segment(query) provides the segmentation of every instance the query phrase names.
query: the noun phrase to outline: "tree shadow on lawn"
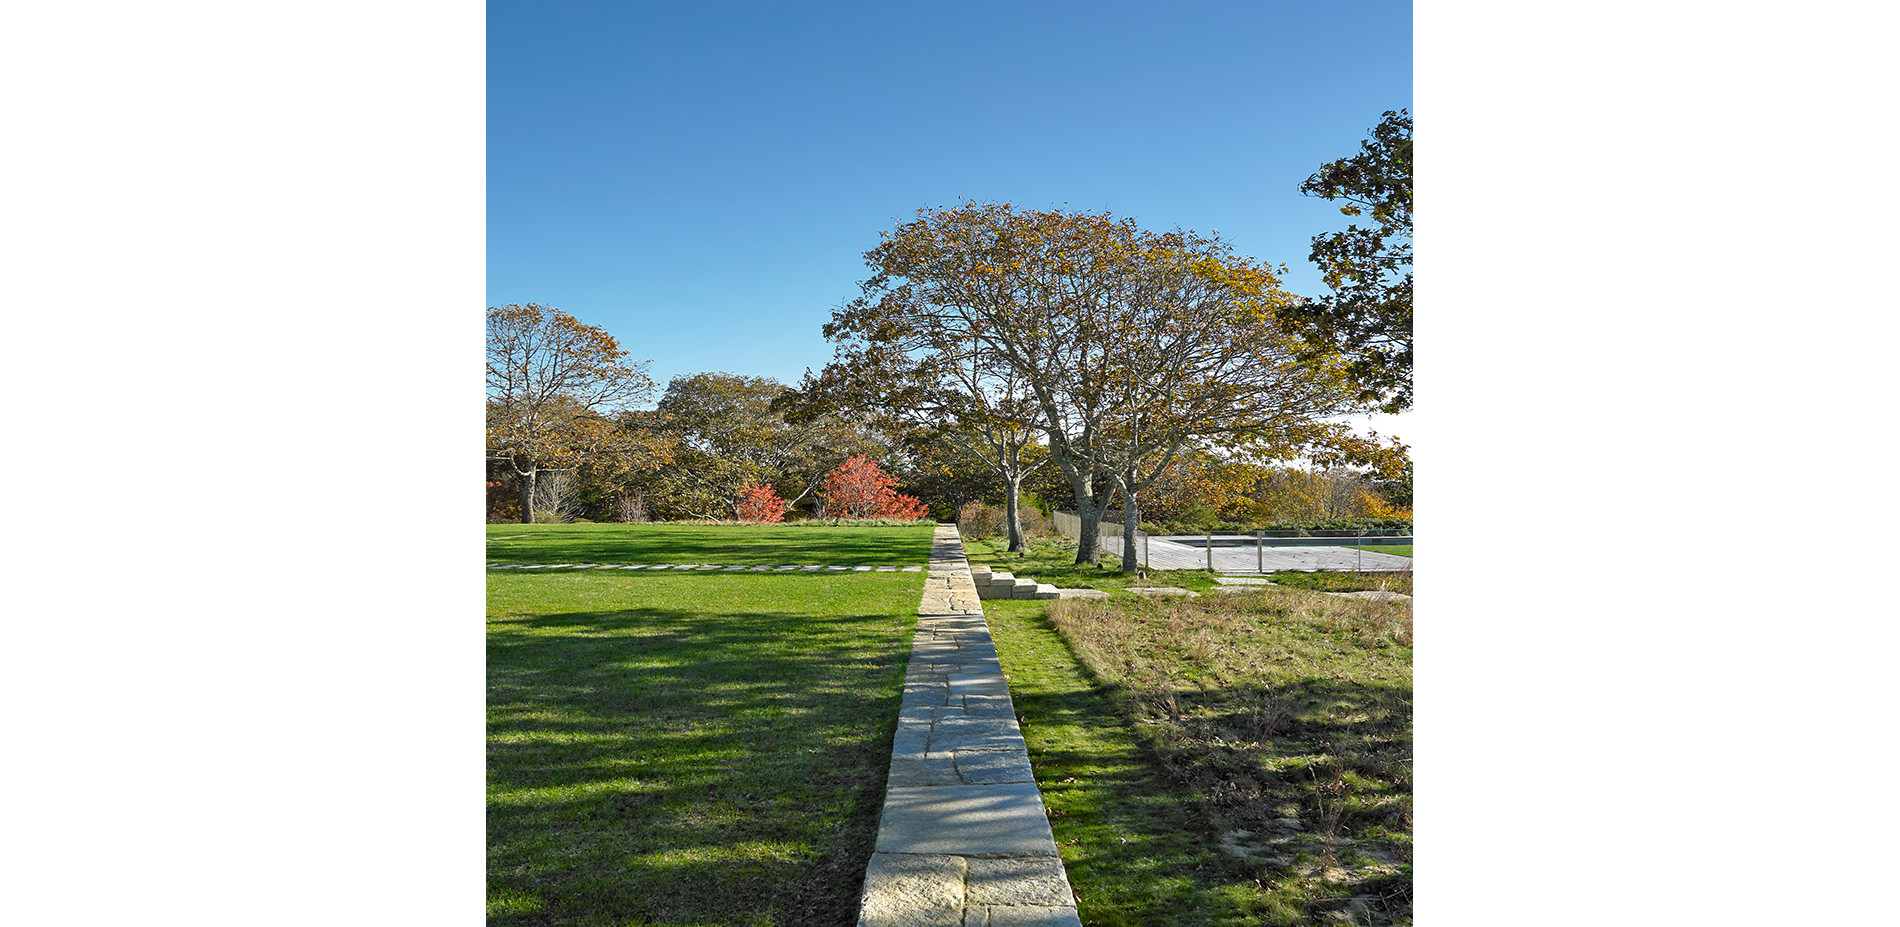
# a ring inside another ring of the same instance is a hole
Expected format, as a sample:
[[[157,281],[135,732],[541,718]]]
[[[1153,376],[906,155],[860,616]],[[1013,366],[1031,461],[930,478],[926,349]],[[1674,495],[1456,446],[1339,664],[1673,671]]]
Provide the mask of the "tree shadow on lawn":
[[[1091,924],[1205,924],[1236,912],[1204,910],[1209,886],[1249,878],[1244,865],[1206,852],[1219,838],[1207,820],[1131,742],[1122,750],[1078,749],[1043,745],[1030,747],[1036,774],[1066,868],[1079,894],[1078,907]],[[1039,702],[1023,709],[1026,733],[1043,726],[1119,724],[1102,706]],[[1093,892],[1106,888],[1111,897],[1095,897]]]
[[[489,649],[489,890],[492,924],[616,924],[644,918],[667,922],[850,924],[873,841],[909,645],[888,614],[829,617],[776,613],[707,615],[678,610],[641,608],[491,621]]]

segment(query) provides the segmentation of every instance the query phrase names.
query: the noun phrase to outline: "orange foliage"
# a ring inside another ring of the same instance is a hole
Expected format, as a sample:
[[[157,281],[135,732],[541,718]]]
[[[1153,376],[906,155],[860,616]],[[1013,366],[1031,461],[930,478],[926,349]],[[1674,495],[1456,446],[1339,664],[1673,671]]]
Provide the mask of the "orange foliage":
[[[744,487],[735,508],[740,519],[749,522],[773,523],[782,522],[787,508],[784,502],[769,484]]]
[[[895,493],[896,481],[865,455],[856,454],[828,474],[820,491],[826,510],[834,517],[857,519],[875,518],[918,519],[925,517],[927,509],[916,497]]]

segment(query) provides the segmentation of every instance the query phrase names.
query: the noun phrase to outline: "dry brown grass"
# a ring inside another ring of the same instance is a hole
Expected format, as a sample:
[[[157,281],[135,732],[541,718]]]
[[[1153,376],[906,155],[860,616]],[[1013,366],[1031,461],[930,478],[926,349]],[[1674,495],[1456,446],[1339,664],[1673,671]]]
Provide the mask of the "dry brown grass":
[[[1209,814],[1228,852],[1258,866],[1261,885],[1297,899],[1312,918],[1351,908],[1359,923],[1403,923],[1410,918],[1412,602],[1382,603],[1270,586],[1243,594],[1160,600],[1130,598],[1062,600],[1050,619],[1088,670],[1115,693],[1141,739],[1183,791]]]

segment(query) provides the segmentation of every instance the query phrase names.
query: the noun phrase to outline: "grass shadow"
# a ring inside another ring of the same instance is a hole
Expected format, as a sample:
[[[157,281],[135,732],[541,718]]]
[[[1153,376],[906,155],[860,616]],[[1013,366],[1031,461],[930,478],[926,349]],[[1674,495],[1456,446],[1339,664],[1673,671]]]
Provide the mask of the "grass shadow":
[[[1376,678],[1358,661],[1343,676],[1329,662],[1348,649],[1375,653],[1388,645],[1308,616],[1299,641],[1250,653],[1246,624],[1227,614],[1226,634],[1180,617],[1182,604],[1130,602],[1119,622],[1149,622],[1140,634],[1119,627],[1132,648],[1081,655],[1040,604],[985,603],[1059,843],[1089,924],[1316,924],[1349,913],[1360,923],[1406,923],[1410,917],[1411,685],[1407,678]],[[1110,661],[1119,672],[1100,674],[1090,666]],[[1314,672],[1286,672],[1287,665],[1312,665]],[[1235,602],[1198,606],[1230,611]]]
[[[897,591],[879,602],[834,607],[817,616],[809,608],[643,607],[504,615],[491,619],[489,634],[489,868],[491,925],[672,923],[850,924],[875,832],[915,606],[909,584],[885,583]],[[876,606],[909,599],[909,615]]]

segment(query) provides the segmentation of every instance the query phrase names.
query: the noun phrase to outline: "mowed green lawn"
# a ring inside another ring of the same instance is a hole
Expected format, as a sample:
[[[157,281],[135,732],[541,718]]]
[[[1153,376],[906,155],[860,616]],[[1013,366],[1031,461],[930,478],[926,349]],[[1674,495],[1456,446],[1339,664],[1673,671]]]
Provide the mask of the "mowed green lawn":
[[[684,574],[616,571],[544,574],[491,573],[488,578],[488,920],[492,925],[850,925],[872,845],[924,573]],[[904,539],[866,538],[860,549],[901,562],[923,561],[931,532],[925,528]],[[806,544],[785,562],[835,562],[819,546],[828,529],[802,529]],[[730,557],[752,556],[736,538],[724,546]],[[751,529],[719,528],[731,537]]]
[[[881,527],[794,527],[763,525],[589,524],[522,525],[492,524],[487,526],[487,560],[496,563],[653,563],[739,565],[821,564],[826,565],[920,565],[927,562],[932,525]]]

